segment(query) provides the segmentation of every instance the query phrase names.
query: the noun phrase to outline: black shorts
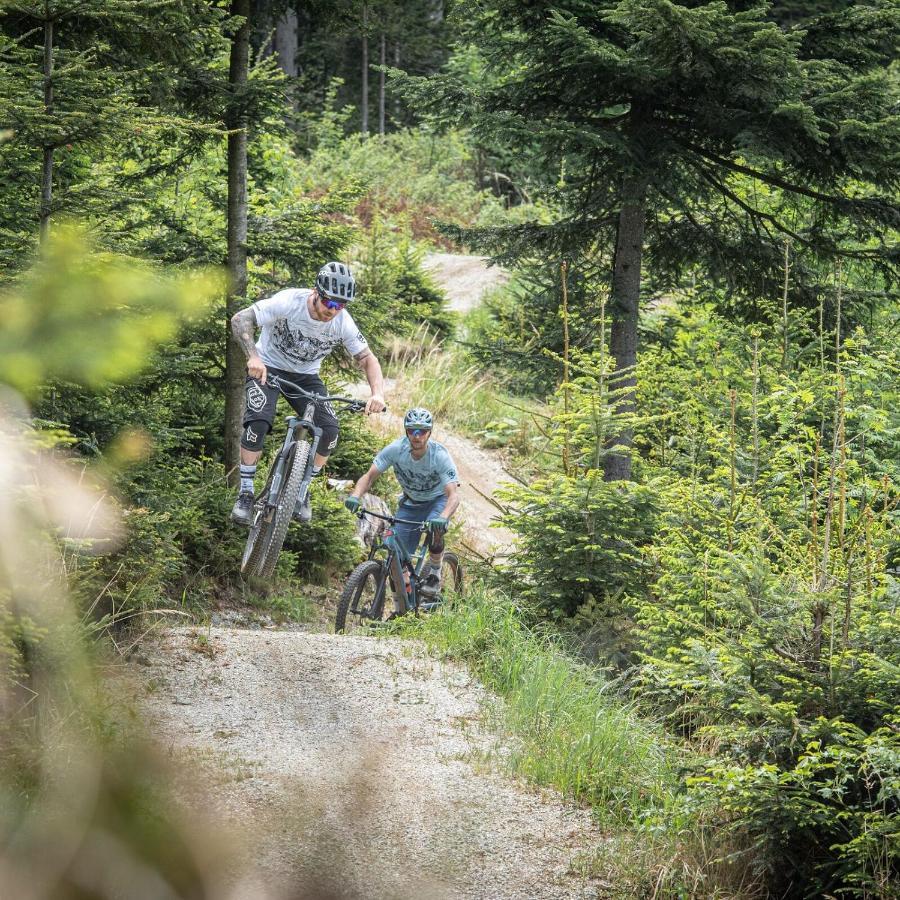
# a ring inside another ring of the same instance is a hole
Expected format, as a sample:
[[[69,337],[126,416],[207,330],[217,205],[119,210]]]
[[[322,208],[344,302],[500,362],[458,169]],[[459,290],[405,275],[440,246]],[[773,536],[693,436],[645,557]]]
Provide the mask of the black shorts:
[[[277,389],[248,376],[245,382],[245,409],[242,423],[245,433],[248,426],[254,423],[265,423],[265,431],[271,430],[274,420],[278,397],[281,392]],[[332,405],[328,403],[317,404],[314,419],[315,425],[322,429],[322,437],[317,452],[323,455],[328,455],[336,445],[339,424]],[[278,369],[267,367],[268,373],[273,376],[279,376],[297,385],[308,392],[327,396],[327,389],[318,375],[300,374]],[[299,396],[295,398],[285,395],[286,400],[298,415],[303,415],[307,401],[305,397]]]

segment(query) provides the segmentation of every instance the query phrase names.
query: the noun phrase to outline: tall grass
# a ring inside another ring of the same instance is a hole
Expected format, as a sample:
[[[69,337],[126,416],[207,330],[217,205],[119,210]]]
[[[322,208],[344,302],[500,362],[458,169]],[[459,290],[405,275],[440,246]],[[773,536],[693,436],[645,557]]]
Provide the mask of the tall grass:
[[[467,360],[463,352],[451,343],[442,343],[422,329],[412,339],[395,339],[389,355],[388,373],[396,382],[392,389],[392,396],[401,408],[416,405],[428,407],[439,420],[487,447],[504,447],[522,455],[533,456],[540,453],[546,442],[541,430],[541,423],[546,414],[539,404],[509,395],[498,380]]]
[[[653,897],[657,900],[691,897],[757,899],[764,895],[752,856],[737,854],[734,835],[722,826],[716,811],[691,803],[684,790],[685,752],[667,740],[655,723],[639,717],[629,703],[618,696],[600,672],[569,655],[556,637],[528,629],[514,600],[477,584],[461,602],[427,618],[402,620],[398,625],[405,634],[423,639],[432,650],[463,662],[498,699],[489,709],[496,725],[509,733],[511,750],[503,756],[514,772],[537,785],[550,786],[590,808],[606,834],[594,848],[573,860],[573,869],[602,879],[610,887],[609,898]]]
[[[509,760],[514,770],[536,784],[553,786],[566,795],[590,805],[599,821],[608,825],[633,824],[663,814],[678,791],[679,754],[652,724],[638,718],[629,704],[611,690],[601,673],[569,656],[554,637],[533,632],[522,624],[520,612],[512,600],[477,585],[462,603],[431,617],[413,621],[409,626],[435,650],[465,661],[480,680],[503,700],[496,709],[500,723],[516,737]]]

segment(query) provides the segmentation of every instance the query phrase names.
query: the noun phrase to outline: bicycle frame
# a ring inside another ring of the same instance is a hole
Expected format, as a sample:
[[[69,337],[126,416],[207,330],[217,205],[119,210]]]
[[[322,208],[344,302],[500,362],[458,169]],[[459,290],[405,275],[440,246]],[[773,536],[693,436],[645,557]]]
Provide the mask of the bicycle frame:
[[[420,609],[429,610],[438,605],[437,601],[428,601],[420,602],[417,585],[429,545],[427,531],[423,536],[414,554],[410,554],[403,543],[398,541],[392,529],[385,532],[383,539],[372,547],[368,559],[374,559],[381,550],[387,549],[387,555],[382,564],[386,574],[392,575],[395,587],[395,612],[399,614],[406,611],[409,602],[416,611]],[[397,523],[413,525],[424,528],[426,523],[386,516],[366,510],[361,510],[359,516],[368,515],[386,520],[391,526]],[[382,581],[375,599],[376,603],[380,600],[388,581],[386,576]],[[407,599],[405,571],[409,573],[409,601]],[[403,608],[399,608],[402,602]]]
[[[310,436],[310,451],[306,469],[297,497],[302,502],[305,498],[310,486],[315,457],[323,432],[314,422],[316,407],[319,402],[342,401],[352,407],[357,404],[361,409],[365,405],[358,401],[349,401],[345,398],[311,394],[292,382],[273,376],[268,382],[271,386],[276,387],[286,396],[285,386],[308,398],[302,416],[293,415],[286,417],[287,431],[281,448],[273,465],[275,469],[266,499],[266,510],[273,509],[275,505],[269,498],[279,496],[292,446],[302,438],[300,428]]]

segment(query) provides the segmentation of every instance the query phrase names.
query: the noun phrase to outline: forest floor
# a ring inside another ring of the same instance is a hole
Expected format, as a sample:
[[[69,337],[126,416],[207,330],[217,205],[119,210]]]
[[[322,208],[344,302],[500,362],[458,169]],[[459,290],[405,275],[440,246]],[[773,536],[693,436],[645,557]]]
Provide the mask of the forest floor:
[[[515,740],[491,727],[488,713],[493,701],[460,665],[434,659],[419,642],[387,637],[350,637],[321,633],[321,627],[263,628],[188,627],[165,631],[143,647],[139,677],[155,741],[178,763],[179,792],[187,807],[200,807],[221,816],[242,834],[230,877],[233,897],[486,898],[582,898],[608,895],[610,886],[584,874],[604,838],[586,810],[575,807],[553,792],[536,790],[504,774],[503,760]],[[487,527],[494,509],[488,498],[503,474],[499,461],[461,436],[444,434],[439,437],[451,449],[462,474],[466,534],[488,552],[497,552],[511,536]],[[479,258],[469,258],[451,270],[468,273],[485,265]]]

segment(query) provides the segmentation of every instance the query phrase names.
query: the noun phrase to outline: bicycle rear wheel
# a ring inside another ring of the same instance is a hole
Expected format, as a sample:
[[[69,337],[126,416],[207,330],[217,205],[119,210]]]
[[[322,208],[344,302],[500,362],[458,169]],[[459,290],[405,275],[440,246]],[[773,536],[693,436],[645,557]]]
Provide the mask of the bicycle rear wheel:
[[[389,591],[386,574],[381,560],[371,559],[361,563],[353,570],[344,587],[338,605],[335,621],[335,633],[343,633],[356,631],[369,625],[376,624],[385,620],[386,607],[385,599]]]
[[[458,557],[453,551],[444,552],[441,570],[441,591],[438,598],[446,603],[453,596],[462,596],[464,588],[464,572]]]

